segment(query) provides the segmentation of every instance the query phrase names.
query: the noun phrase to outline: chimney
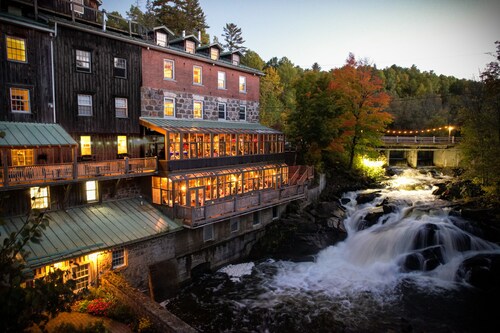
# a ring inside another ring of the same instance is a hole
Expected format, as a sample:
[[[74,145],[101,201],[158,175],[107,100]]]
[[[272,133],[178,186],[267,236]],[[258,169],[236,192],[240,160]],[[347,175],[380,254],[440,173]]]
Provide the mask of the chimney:
[[[198,30],[198,39],[201,43],[201,30]]]
[[[182,30],[182,37],[185,37],[185,30]]]

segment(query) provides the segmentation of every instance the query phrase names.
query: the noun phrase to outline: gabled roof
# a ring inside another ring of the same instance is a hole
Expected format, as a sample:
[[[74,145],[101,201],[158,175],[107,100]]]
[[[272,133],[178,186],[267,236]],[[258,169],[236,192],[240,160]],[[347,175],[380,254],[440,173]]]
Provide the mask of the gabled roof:
[[[13,122],[0,122],[0,131],[5,134],[3,138],[0,138],[0,147],[8,147],[12,148],[23,147],[42,147],[65,146],[77,146],[77,142],[58,124],[48,123],[35,123]]]
[[[199,39],[195,36],[193,35],[187,35],[185,36],[176,38],[172,40],[171,40],[169,44],[176,44],[182,42],[186,40],[191,40],[198,44],[200,44],[201,43]]]
[[[264,126],[258,123],[241,122],[233,121],[221,121],[199,120],[176,119],[168,118],[142,117],[140,119],[140,124],[144,126],[155,130],[158,129],[162,129],[166,131],[177,131],[204,132],[223,133],[264,134],[282,134],[280,131]]]
[[[214,47],[215,47],[222,51],[223,49],[222,45],[218,43],[210,43],[212,44],[204,45],[203,45],[197,48],[196,50],[198,51],[208,49]]]
[[[222,52],[220,56],[222,57],[224,56],[228,56],[236,53],[240,55],[241,56],[243,56],[243,54],[240,49],[237,49],[237,50]]]
[[[154,32],[162,30],[163,31],[167,33],[168,35],[173,36],[175,35],[171,30],[166,27],[167,26],[161,25],[163,26],[154,27],[153,30]]]
[[[30,253],[26,259],[28,266],[34,268],[88,254],[94,252],[149,239],[163,233],[181,229],[181,225],[171,220],[150,204],[138,198],[105,202],[98,204],[48,212],[49,225],[43,232],[42,240],[39,244],[29,243],[26,248]],[[26,220],[26,216],[3,218],[5,223],[0,226],[0,242],[11,233],[18,231]]]

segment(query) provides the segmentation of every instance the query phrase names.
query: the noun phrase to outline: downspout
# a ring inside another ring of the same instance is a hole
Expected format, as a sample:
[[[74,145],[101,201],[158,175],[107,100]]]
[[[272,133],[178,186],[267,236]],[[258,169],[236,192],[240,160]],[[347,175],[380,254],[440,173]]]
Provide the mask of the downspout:
[[[53,120],[55,124],[57,122],[56,117],[56,109],[55,88],[55,79],[54,58],[54,51],[53,42],[55,37],[56,39],[57,35],[57,22],[55,22],[54,34],[51,38],[50,44],[51,54],[51,67],[52,87],[52,100]]]

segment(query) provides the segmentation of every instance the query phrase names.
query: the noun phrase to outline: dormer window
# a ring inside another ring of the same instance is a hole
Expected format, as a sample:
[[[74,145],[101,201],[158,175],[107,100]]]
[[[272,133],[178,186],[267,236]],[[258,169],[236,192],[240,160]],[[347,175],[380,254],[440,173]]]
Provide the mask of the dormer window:
[[[210,49],[210,58],[213,60],[218,60],[219,58],[219,49],[218,49],[214,47],[213,47],[211,48]]]
[[[233,54],[233,59],[232,61],[233,65],[239,65],[240,63],[240,56],[237,54]]]
[[[195,52],[195,43],[193,41],[187,40],[185,42],[185,51],[189,53],[194,54]]]
[[[156,34],[156,44],[160,46],[165,47],[167,46],[167,34],[160,32],[157,31]]]

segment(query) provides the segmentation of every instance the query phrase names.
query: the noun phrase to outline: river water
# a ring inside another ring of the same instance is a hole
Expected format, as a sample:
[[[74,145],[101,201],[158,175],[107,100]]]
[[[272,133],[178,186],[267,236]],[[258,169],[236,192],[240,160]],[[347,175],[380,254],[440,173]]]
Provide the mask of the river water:
[[[500,247],[479,238],[470,224],[453,215],[444,203],[432,195],[432,184],[437,182],[436,177],[416,170],[404,170],[386,182],[386,186],[372,202],[357,205],[358,192],[345,193],[347,215],[344,224],[348,234],[347,239],[318,253],[314,262],[299,263],[269,259],[224,267],[216,273],[205,276],[184,289],[178,296],[166,302],[166,307],[201,332],[463,332],[498,332],[500,325],[496,326],[497,307],[488,303],[500,301],[464,282],[455,275],[462,261],[478,253],[500,253]],[[393,207],[373,225],[362,227],[367,214],[380,209],[382,203]]]

